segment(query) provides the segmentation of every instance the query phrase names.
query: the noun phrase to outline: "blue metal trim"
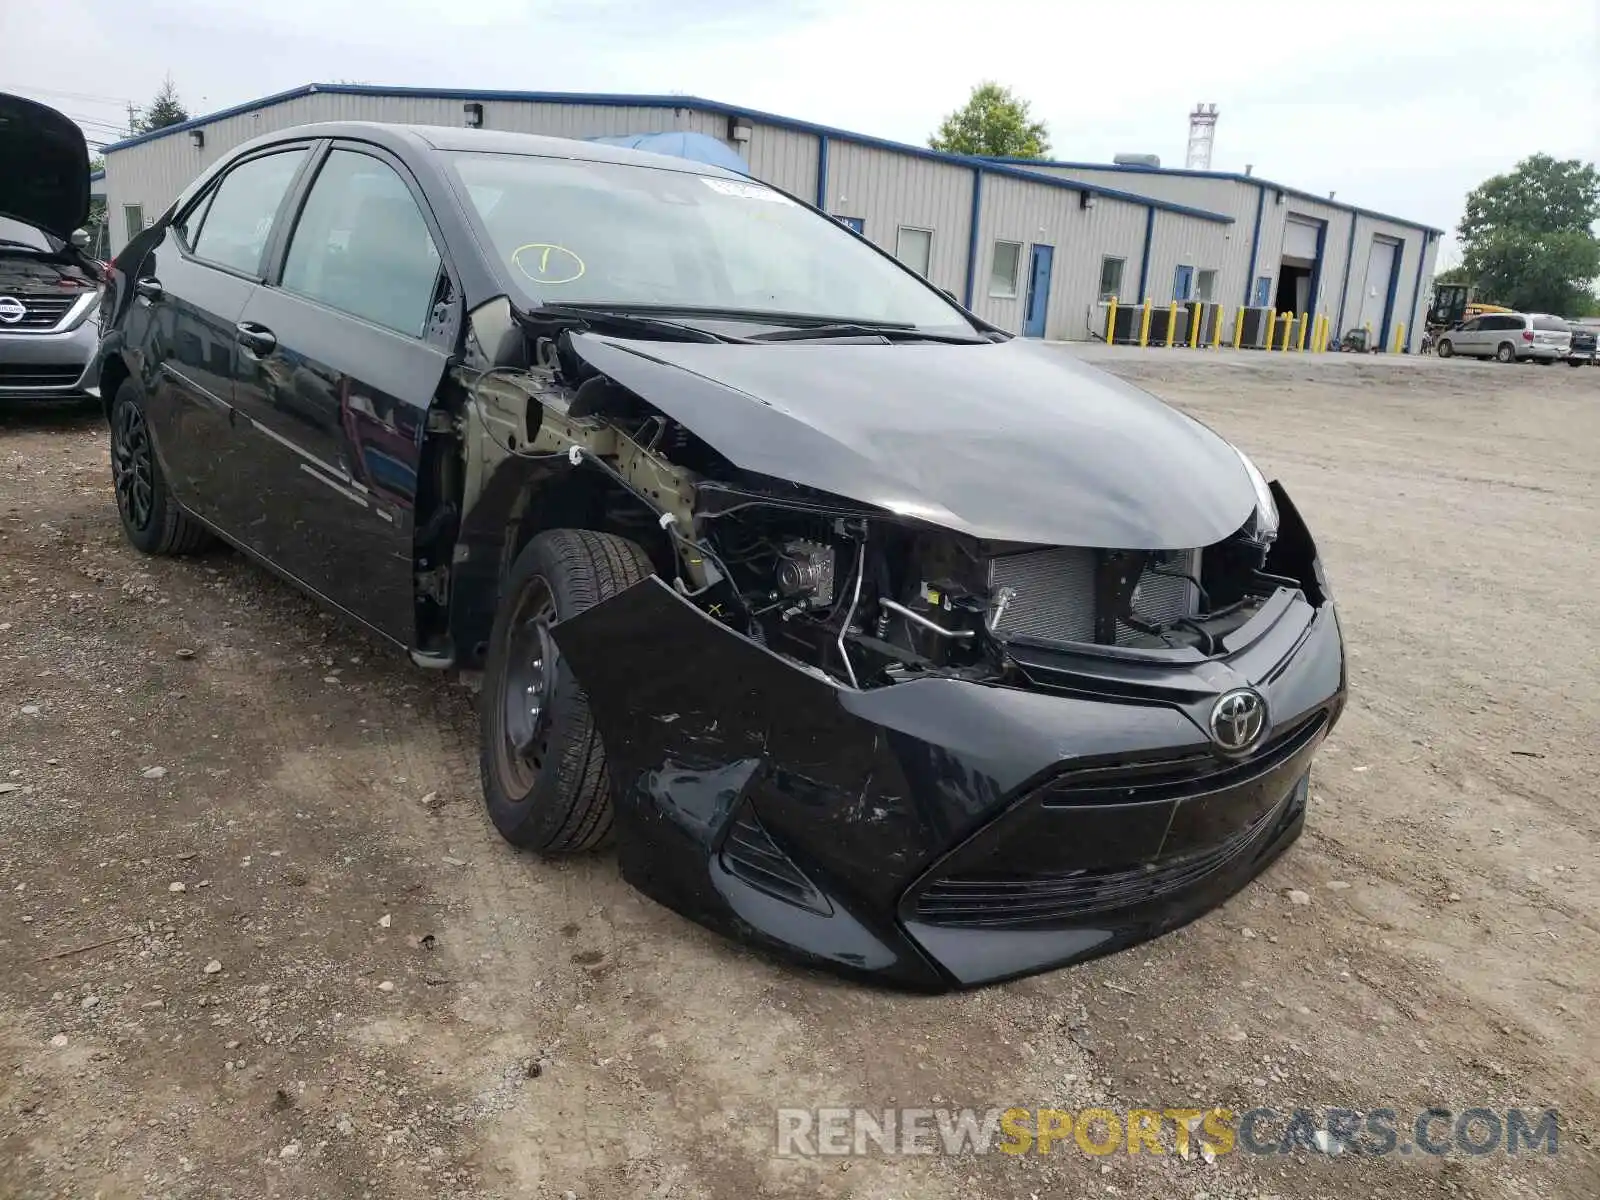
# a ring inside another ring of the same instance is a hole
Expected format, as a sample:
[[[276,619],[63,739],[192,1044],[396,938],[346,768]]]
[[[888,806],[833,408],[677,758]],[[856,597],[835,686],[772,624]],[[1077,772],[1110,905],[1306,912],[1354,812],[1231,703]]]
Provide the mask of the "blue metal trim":
[[[1146,292],[1156,210],[1155,206],[1148,206],[1147,211],[1147,218],[1142,257],[1139,289],[1135,299],[1137,303],[1142,305],[1148,297]]]
[[[1258,205],[1253,229],[1251,249],[1243,302],[1243,306],[1250,306],[1254,291],[1260,232],[1264,209],[1266,187],[1258,184]]]
[[[828,192],[828,174],[829,140],[827,134],[818,134],[818,153],[816,175],[816,194],[815,205],[825,213],[830,211],[827,198]]]
[[[1420,252],[1412,303],[1407,320],[1407,335],[1403,352],[1409,354],[1411,341],[1416,332],[1415,328],[1417,311],[1420,299],[1420,292],[1428,248],[1432,241],[1432,236],[1425,234]]]
[[[1012,164],[1030,164],[1036,167],[1055,167],[1078,170],[1111,171],[1133,175],[1142,174],[1210,179],[1262,185],[1283,191],[1286,195],[1345,211],[1442,236],[1443,231],[1414,221],[1355,206],[1267,180],[1259,176],[1178,168],[1155,167],[1127,164],[1113,164],[1034,159],[991,155],[989,162]]]
[[[969,247],[966,268],[963,304],[970,312],[973,304],[976,270],[979,251],[979,240],[982,188],[984,168],[975,165],[973,171],[972,196],[970,218]]]
[[[1309,301],[1309,311],[1314,314],[1316,310],[1322,274],[1322,268],[1328,224],[1326,220],[1318,220],[1318,230],[1314,263],[1310,282]]]
[[[1353,264],[1353,253],[1358,219],[1352,214],[1343,283],[1340,297],[1338,321],[1334,336],[1335,340],[1342,337],[1345,326],[1346,303],[1348,298],[1351,271]]]
[[[436,89],[337,84],[310,84],[108,145],[103,152],[107,154],[224,119],[316,93],[491,102],[495,101],[692,110],[727,116],[737,116],[753,122],[885,150],[930,161],[979,168],[986,173],[1081,192],[1085,185],[975,156],[957,155],[691,96],[622,95],[557,92],[519,92],[461,89]],[[1117,190],[1094,187],[1095,194],[1145,207],[1151,206],[1217,223],[1234,224],[1227,215]]]
[[[1395,257],[1391,272],[1385,303],[1385,312],[1382,324],[1379,345],[1381,352],[1389,353],[1390,333],[1393,326],[1394,306],[1405,249],[1407,244],[1404,239],[1398,239],[1396,246]]]

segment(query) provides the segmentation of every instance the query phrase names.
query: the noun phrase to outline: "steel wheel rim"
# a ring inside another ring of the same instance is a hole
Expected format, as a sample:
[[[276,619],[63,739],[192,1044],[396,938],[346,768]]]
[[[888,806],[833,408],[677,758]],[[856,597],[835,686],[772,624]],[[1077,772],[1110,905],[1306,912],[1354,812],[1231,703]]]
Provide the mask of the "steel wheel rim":
[[[554,695],[558,654],[549,630],[556,617],[554,597],[545,579],[534,577],[519,597],[508,627],[505,670],[499,696],[501,732],[498,748],[503,777],[515,799],[527,798],[544,767]]]
[[[137,406],[125,403],[119,407],[113,429],[111,450],[114,488],[120,516],[132,529],[143,531],[149,527],[153,511],[154,487],[154,463],[148,429],[142,413]]]

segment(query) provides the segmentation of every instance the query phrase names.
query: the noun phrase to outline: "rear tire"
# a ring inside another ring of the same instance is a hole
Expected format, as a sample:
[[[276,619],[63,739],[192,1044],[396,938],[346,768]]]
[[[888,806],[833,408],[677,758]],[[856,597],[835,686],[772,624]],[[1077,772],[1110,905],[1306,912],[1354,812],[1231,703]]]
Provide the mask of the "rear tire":
[[[1437,349],[1437,355],[1441,358],[1451,358],[1454,352],[1452,344],[1447,338],[1439,342]]]
[[[621,592],[651,575],[654,568],[642,547],[616,535],[561,528],[539,534],[521,551],[504,582],[491,637],[480,699],[480,772],[485,803],[497,830],[510,843],[550,855],[597,849],[608,839],[613,821],[612,795],[603,747],[592,721],[586,696],[549,635],[549,627]]]
[[[208,530],[180,507],[171,494],[155,454],[144,410],[142,391],[134,380],[128,378],[118,387],[110,413],[112,474],[119,515],[126,538],[135,548],[149,555],[170,556],[193,554],[210,546],[214,539]]]
[[[1495,355],[1497,361],[1508,364],[1515,361],[1515,348],[1509,343],[1502,343],[1498,348]]]

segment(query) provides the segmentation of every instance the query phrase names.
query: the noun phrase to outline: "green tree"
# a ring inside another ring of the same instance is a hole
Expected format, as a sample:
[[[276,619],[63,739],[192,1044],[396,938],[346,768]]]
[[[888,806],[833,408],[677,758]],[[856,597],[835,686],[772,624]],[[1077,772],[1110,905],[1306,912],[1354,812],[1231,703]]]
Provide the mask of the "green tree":
[[[928,142],[932,149],[958,154],[1030,158],[1043,158],[1050,150],[1047,123],[1031,119],[1029,102],[1015,96],[1011,89],[992,81],[984,81],[974,88],[965,105],[949,114]]]
[[[172,77],[168,75],[150,105],[139,111],[133,118],[133,132],[141,134],[183,123],[190,119],[189,114],[179,98]]]
[[[1595,301],[1589,282],[1600,275],[1600,239],[1593,230],[1600,217],[1600,176],[1593,164],[1536,154],[1521,161],[1511,173],[1494,176],[1469,193],[1459,228],[1464,254],[1464,267],[1483,298],[1519,309],[1568,315],[1585,311]]]

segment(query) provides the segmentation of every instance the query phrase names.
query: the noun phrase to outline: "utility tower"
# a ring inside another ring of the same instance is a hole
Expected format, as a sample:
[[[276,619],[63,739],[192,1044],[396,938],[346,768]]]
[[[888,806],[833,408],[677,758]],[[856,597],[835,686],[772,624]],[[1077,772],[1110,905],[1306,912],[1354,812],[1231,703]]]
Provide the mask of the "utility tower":
[[[1218,114],[1217,104],[1212,103],[1198,103],[1191,112],[1189,119],[1189,133],[1186,158],[1186,168],[1194,170],[1209,170],[1211,166],[1213,145]]]

